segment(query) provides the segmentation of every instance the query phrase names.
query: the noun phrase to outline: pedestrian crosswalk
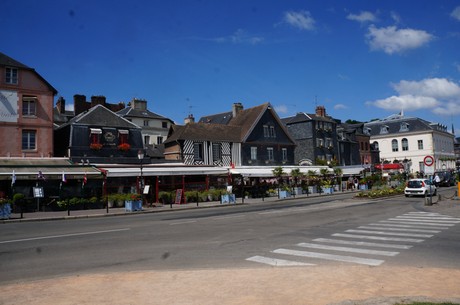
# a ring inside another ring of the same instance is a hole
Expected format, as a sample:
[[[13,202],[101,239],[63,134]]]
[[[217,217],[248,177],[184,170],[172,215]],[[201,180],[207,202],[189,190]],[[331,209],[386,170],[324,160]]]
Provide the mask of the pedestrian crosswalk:
[[[300,242],[293,245],[291,249],[281,248],[273,250],[267,255],[258,255],[247,258],[248,261],[279,267],[294,266],[313,266],[324,260],[351,263],[372,266],[378,266],[384,263],[386,258],[394,257],[404,250],[408,250],[428,239],[460,223],[460,218],[456,218],[431,212],[411,212],[403,215],[349,229],[344,231],[331,234],[331,238],[317,238],[309,242]]]

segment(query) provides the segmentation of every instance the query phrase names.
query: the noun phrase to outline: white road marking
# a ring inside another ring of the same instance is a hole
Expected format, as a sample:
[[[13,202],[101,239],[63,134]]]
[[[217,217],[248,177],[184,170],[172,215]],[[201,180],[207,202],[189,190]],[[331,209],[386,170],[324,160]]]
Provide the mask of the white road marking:
[[[256,262],[266,264],[273,266],[280,266],[278,267],[287,266],[314,266],[315,264],[304,263],[295,261],[292,261],[280,259],[271,258],[262,256],[255,256],[245,259],[249,261]]]
[[[168,224],[171,225],[178,225],[191,223],[195,223],[198,221],[194,220],[189,220],[187,221],[175,222]]]
[[[379,247],[386,248],[405,249],[409,249],[413,247],[410,245],[389,244],[381,243],[364,242],[358,241],[343,240],[331,239],[321,238],[317,238],[317,239],[312,240],[316,242],[321,242],[339,244],[353,245],[362,246]]]
[[[386,227],[368,226],[360,226],[359,229],[363,229],[380,230],[396,231],[405,232],[409,232],[428,233],[439,233],[442,231],[436,230],[431,230],[419,229],[399,228]]]
[[[210,219],[215,220],[228,219],[235,218],[239,218],[246,217],[246,215],[244,214],[239,214],[237,215],[221,216],[213,217]]]
[[[410,222],[430,223],[443,224],[453,224],[460,223],[460,221],[443,220],[429,219],[417,219],[406,217],[399,216],[395,218],[389,218],[389,220],[402,220]]]
[[[412,237],[429,238],[433,236],[434,235],[424,234],[402,233],[391,232],[375,231],[363,230],[359,230],[349,229],[351,230],[347,230],[344,232],[351,233],[360,233],[369,234],[386,235],[401,236]]]
[[[329,250],[347,252],[366,254],[374,255],[393,256],[394,256],[400,253],[398,252],[384,251],[365,249],[358,248],[344,247],[331,246],[319,244],[305,243],[298,243],[297,246],[314,249]]]
[[[393,223],[389,224],[391,223],[384,224],[386,223],[371,223],[367,225],[378,226],[392,227],[407,228],[415,228],[426,229],[427,227],[422,225],[414,225],[410,224],[404,225],[406,224]],[[429,229],[440,230],[446,230],[449,228],[447,227],[434,227],[432,226],[427,228]]]
[[[129,228],[121,228],[123,229],[118,229],[99,231],[86,232],[56,235],[46,236],[30,238],[11,240],[4,241],[0,241],[0,244],[9,243],[21,242],[28,241],[41,240],[48,239],[61,238],[79,236],[90,235],[97,234],[110,233],[114,232],[127,231],[131,229]]]
[[[281,254],[294,255],[303,257],[316,258],[330,260],[346,262],[361,264],[373,266],[377,266],[383,263],[385,261],[383,260],[370,259],[348,256],[336,255],[320,253],[303,251],[284,249],[277,249],[271,252]]]
[[[448,227],[455,226],[455,224],[437,223],[428,222],[416,221],[418,222],[410,221],[403,221],[400,219],[391,219],[387,220],[380,221],[378,222],[387,223],[394,223],[405,224],[412,223],[417,225],[432,226],[444,226]]]
[[[419,216],[409,215],[405,214],[407,215],[397,216],[395,217],[398,218],[409,218],[413,219],[430,220],[451,220],[455,221],[460,222],[460,218],[456,218],[448,216],[441,215],[435,216]]]
[[[352,234],[334,233],[336,234],[332,234],[332,236],[339,237],[354,238],[361,239],[380,240],[390,241],[407,242],[414,242],[419,243],[424,241],[424,239],[416,239],[406,238],[386,237],[377,236],[359,235]]]

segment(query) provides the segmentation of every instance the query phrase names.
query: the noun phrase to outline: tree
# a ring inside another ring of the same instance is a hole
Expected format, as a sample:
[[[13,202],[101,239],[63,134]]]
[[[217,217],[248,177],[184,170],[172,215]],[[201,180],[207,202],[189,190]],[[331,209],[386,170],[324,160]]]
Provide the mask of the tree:
[[[294,185],[297,186],[298,186],[298,182],[299,178],[302,178],[304,176],[302,172],[301,172],[299,168],[294,168],[296,169],[292,169],[290,173],[291,177],[295,178],[294,179]]]
[[[273,175],[277,178],[278,184],[278,195],[279,197],[280,185],[280,181],[282,176],[285,175],[285,172],[284,172],[282,167],[280,166],[276,167],[272,170]]]

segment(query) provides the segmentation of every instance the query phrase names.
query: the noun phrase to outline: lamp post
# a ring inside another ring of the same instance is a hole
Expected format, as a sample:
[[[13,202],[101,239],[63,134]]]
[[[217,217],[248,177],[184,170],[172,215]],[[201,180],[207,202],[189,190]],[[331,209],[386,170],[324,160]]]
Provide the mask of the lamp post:
[[[140,161],[140,183],[141,201],[141,205],[143,205],[144,199],[143,190],[144,186],[143,175],[143,164],[144,152],[141,148],[138,152],[138,158]]]

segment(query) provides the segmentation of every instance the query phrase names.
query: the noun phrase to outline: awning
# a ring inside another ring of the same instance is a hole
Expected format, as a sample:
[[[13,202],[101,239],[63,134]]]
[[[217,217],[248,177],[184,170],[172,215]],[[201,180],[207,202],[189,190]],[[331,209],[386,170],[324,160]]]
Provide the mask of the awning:
[[[46,179],[60,179],[63,172],[68,179],[82,179],[85,175],[90,179],[99,178],[103,178],[101,171],[93,166],[87,165],[81,165],[73,164],[66,159],[60,158],[45,158],[35,159],[31,158],[27,159],[17,158],[18,159],[8,158],[2,158],[0,161],[0,180],[11,180],[14,172],[17,180],[36,180],[40,171],[45,178]]]
[[[382,165],[383,165],[383,170],[395,170],[404,169],[404,168],[403,164],[397,163],[389,163],[387,164],[379,164],[375,165],[375,168],[381,170],[382,170]]]
[[[342,170],[342,175],[345,176],[353,176],[360,175],[362,171],[366,170],[366,169],[370,168],[370,165],[353,165],[351,166],[342,166],[338,167]]]
[[[244,167],[239,167],[230,169],[231,174],[241,175],[245,177],[274,177],[273,171],[276,167],[267,166],[255,167],[246,167],[242,166]],[[334,170],[326,166],[282,166],[283,171],[285,174],[285,176],[289,176],[293,169],[299,169],[301,173],[305,174],[305,175],[312,171],[317,175],[321,175],[321,169],[327,169],[330,174],[332,174]]]
[[[225,167],[217,167],[195,166],[158,166],[144,165],[142,169],[142,176],[171,176],[194,175],[228,175],[229,169]],[[141,173],[140,166],[114,167],[100,165],[99,168],[100,170],[105,172],[108,178],[117,177],[133,177],[140,176]]]
[[[90,133],[93,134],[102,134],[102,129],[92,128],[90,128]]]
[[[129,134],[129,131],[127,130],[120,130],[122,129],[118,130],[119,134]]]

